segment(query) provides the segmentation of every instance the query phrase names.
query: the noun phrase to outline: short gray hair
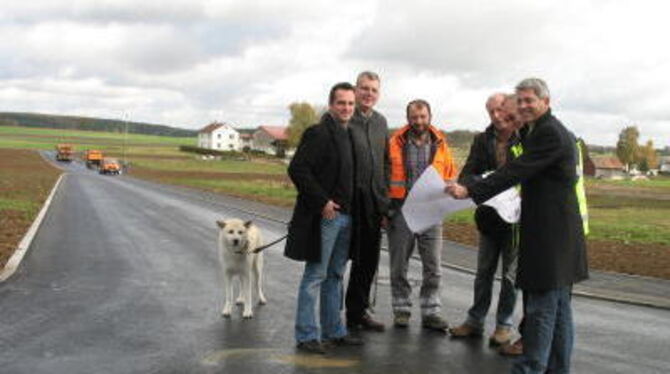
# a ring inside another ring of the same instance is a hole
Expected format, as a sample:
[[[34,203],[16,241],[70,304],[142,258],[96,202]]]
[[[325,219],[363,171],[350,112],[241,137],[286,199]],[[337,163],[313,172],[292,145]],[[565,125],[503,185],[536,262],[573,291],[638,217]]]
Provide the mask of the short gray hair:
[[[506,96],[506,95],[507,94],[503,93],[497,92],[499,93],[495,93],[489,96],[486,101],[485,106],[488,109],[490,103],[498,99],[501,99],[501,104]]]
[[[358,85],[359,84],[361,79],[364,78],[371,80],[380,82],[380,79],[378,74],[370,71],[364,71],[360,73],[359,73],[356,80],[356,85]]]
[[[521,81],[515,88],[516,92],[523,90],[528,90],[528,89],[532,90],[538,98],[542,99],[550,97],[550,93],[547,85],[542,79],[538,78],[528,78]]]

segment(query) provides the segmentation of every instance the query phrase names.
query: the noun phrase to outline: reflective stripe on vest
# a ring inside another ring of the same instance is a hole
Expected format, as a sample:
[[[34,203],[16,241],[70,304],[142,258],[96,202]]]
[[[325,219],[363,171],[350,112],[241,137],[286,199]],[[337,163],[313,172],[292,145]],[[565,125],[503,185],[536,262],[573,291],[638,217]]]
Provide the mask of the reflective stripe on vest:
[[[589,221],[587,204],[584,181],[583,168],[583,154],[582,148],[579,142],[577,142],[576,146],[578,150],[578,162],[576,166],[577,170],[578,179],[575,188],[579,206],[579,211],[582,219],[584,235],[588,235],[590,230],[589,229]]]
[[[576,165],[576,170],[578,178],[575,187],[575,191],[578,202],[579,211],[582,219],[584,235],[588,235],[590,231],[589,226],[589,221],[587,204],[584,181],[583,168],[583,157],[582,148],[579,142],[576,142],[576,147],[578,151],[578,161]],[[523,148],[520,142],[509,148],[515,158],[519,157],[523,152]]]

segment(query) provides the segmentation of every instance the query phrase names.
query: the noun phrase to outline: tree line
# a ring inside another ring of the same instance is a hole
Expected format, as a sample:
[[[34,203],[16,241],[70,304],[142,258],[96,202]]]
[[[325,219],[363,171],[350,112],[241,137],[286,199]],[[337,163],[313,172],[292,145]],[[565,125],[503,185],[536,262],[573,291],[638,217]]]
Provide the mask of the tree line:
[[[126,122],[119,120],[57,115],[30,113],[18,113],[6,112],[0,114],[0,126],[15,126],[39,128],[47,128],[77,130],[103,131],[110,132],[123,133],[126,128]],[[197,136],[197,131],[147,123],[127,122],[127,133],[163,136],[180,137],[193,137]]]
[[[326,111],[326,107],[316,107],[306,102],[294,102],[288,106],[291,117],[288,127],[289,147],[296,147],[299,142],[302,135],[306,128],[318,122],[321,117]],[[456,130],[443,133],[447,136],[450,146],[457,147],[469,147],[478,131]],[[388,132],[392,133],[398,129],[390,128]]]

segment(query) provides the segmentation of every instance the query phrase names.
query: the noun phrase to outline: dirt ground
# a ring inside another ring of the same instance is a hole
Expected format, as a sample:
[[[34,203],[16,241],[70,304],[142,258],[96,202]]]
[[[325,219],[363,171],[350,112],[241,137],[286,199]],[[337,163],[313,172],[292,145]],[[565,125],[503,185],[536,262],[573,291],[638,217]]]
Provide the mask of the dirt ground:
[[[587,253],[590,268],[605,271],[631,274],[670,279],[670,247],[659,244],[635,243],[627,244],[616,241],[588,240],[587,247]],[[446,223],[444,227],[444,237],[449,240],[476,247],[478,242],[478,234],[476,228],[472,225]]]
[[[0,268],[2,268],[14,251],[32,223],[47,197],[60,174],[60,170],[56,169],[47,162],[35,151],[0,149]]]

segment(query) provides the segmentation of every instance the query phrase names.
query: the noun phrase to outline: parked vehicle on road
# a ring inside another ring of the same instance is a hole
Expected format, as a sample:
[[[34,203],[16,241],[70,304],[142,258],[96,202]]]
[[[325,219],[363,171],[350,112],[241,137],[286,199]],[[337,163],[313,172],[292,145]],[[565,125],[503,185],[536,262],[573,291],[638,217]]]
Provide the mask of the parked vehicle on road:
[[[72,161],[73,155],[73,148],[71,144],[67,144],[63,143],[61,144],[57,144],[56,147],[56,160],[59,161],[63,161],[68,162]]]

